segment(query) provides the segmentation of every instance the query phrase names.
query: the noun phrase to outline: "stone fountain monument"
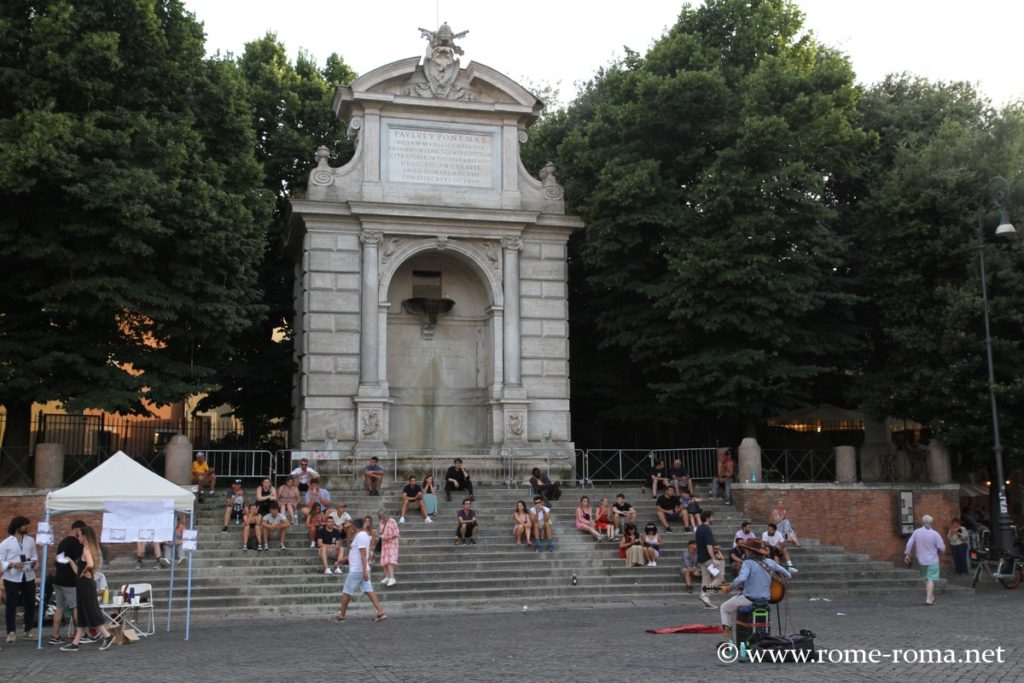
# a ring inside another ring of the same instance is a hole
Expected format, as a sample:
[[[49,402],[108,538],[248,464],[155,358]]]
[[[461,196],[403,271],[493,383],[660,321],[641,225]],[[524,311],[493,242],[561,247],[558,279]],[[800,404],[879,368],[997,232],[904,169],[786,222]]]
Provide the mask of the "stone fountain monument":
[[[473,61],[462,68],[457,35],[445,23],[435,31],[419,30],[428,43],[424,58],[412,57],[382,66],[336,89],[333,108],[357,142],[353,159],[340,168],[329,165],[327,150],[320,148],[305,197],[293,200],[287,245],[296,262],[295,321],[298,370],[294,390],[293,447],[310,450],[349,446],[360,456],[419,451],[476,451],[516,455],[525,466],[542,451],[555,471],[571,469],[566,244],[570,234],[583,226],[577,217],[565,215],[563,191],[549,163],[534,178],[521,163],[519,149],[544,105],[536,96],[500,72]]]

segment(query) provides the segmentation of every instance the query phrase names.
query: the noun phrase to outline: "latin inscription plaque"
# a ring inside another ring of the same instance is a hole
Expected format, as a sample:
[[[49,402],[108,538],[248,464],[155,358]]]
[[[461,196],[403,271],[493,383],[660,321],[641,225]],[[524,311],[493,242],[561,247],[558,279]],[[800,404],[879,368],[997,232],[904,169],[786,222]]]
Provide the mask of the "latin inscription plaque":
[[[400,126],[393,124],[386,126],[385,178],[388,182],[442,185],[469,188],[493,188],[495,180],[494,168],[496,147],[496,136],[489,132],[478,132],[455,129],[442,129]]]

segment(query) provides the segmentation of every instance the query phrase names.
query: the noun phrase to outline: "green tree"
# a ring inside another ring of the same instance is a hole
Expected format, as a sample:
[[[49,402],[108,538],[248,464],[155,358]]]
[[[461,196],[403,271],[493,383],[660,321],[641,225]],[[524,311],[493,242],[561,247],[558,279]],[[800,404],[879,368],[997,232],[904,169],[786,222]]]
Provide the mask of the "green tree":
[[[988,182],[996,174],[1019,179],[1024,161],[1024,111],[1018,106],[998,112],[966,83],[935,84],[907,75],[891,76],[867,92],[859,104],[865,126],[879,134],[878,149],[843,183],[849,207],[843,220],[854,244],[851,261],[861,299],[858,315],[865,331],[866,350],[857,377],[856,396],[871,413],[916,419],[929,427],[932,433],[952,447],[962,470],[991,463],[992,438],[978,256],[975,228],[980,216],[988,244],[986,257],[997,386],[1005,442],[1012,445],[1024,438],[1021,416],[1024,405],[1024,352],[1020,344],[1024,314],[1024,251],[1018,243],[1000,244],[991,235],[999,219],[990,202],[999,187]],[[1024,182],[1018,182],[1006,203],[1024,207]]]
[[[5,266],[0,275],[0,400],[8,411],[7,445],[27,442],[28,410],[34,401],[61,400],[68,408],[94,407],[123,412],[146,412],[143,398],[161,405],[209,388],[215,364],[230,352],[229,338],[261,313],[257,277],[271,201],[260,185],[249,104],[238,72],[222,60],[205,61],[202,28],[177,0],[109,0],[86,3],[10,1],[0,6],[0,205],[0,254]]]
[[[217,368],[217,388],[199,403],[200,410],[230,403],[251,441],[257,440],[274,426],[290,421],[292,380],[294,372],[292,332],[294,266],[291,257],[282,251],[282,236],[286,225],[289,197],[304,190],[317,147],[326,145],[336,163],[349,159],[354,149],[345,136],[346,122],[339,121],[330,108],[336,84],[351,82],[356,75],[337,54],[331,54],[322,70],[306,53],[300,53],[294,65],[290,63],[284,45],[271,33],[247,44],[236,64],[245,81],[247,96],[252,106],[252,124],[256,134],[256,155],[263,169],[261,186],[275,197],[273,213],[265,226],[265,241],[259,275],[265,313],[232,338],[233,353]]]
[[[741,417],[749,434],[756,419],[810,400],[821,381],[846,363],[857,342],[843,264],[844,242],[835,230],[834,176],[861,157],[872,141],[854,122],[857,91],[848,60],[802,33],[802,15],[793,3],[782,0],[712,0],[700,8],[684,7],[677,24],[642,57],[635,52],[598,74],[562,117],[551,122],[555,156],[571,207],[588,223],[579,253],[586,276],[586,318],[592,316],[607,350],[618,350],[619,367],[604,376],[612,386],[627,374],[633,387],[646,384],[663,406],[658,412],[665,421],[699,415]]]

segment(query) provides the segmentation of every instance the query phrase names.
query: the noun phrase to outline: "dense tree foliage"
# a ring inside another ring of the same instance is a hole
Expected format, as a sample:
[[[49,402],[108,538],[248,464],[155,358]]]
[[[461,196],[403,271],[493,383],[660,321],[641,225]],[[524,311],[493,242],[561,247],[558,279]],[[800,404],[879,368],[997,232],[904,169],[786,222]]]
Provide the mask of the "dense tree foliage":
[[[714,0],[699,8],[684,7],[677,24],[642,57],[635,53],[598,74],[563,117],[555,117],[538,137],[557,158],[572,206],[589,224],[578,253],[586,273],[585,320],[593,317],[605,350],[620,350],[605,377],[611,390],[627,376],[634,389],[651,388],[661,407],[644,406],[644,411],[673,421],[688,416],[733,416],[747,421],[809,401],[819,381],[847,361],[856,341],[842,263],[845,244],[834,229],[833,178],[863,154],[871,139],[852,122],[857,94],[848,60],[801,34],[801,14],[790,1]]]
[[[217,387],[199,403],[200,410],[226,403],[233,407],[251,441],[267,431],[276,422],[288,423],[291,412],[291,393],[294,368],[292,332],[294,262],[282,250],[282,235],[287,219],[288,199],[304,189],[317,146],[328,146],[336,163],[351,156],[352,146],[345,136],[346,122],[339,121],[330,109],[335,84],[351,82],[356,76],[338,55],[332,54],[321,69],[307,54],[300,54],[294,65],[290,64],[285,49],[272,33],[247,44],[236,64],[247,86],[247,96],[252,106],[252,123],[256,136],[256,155],[263,168],[261,186],[276,198],[272,218],[266,225],[263,259],[258,275],[266,312],[232,338],[233,353],[217,367]]]
[[[960,456],[963,469],[977,463],[991,464],[992,433],[985,354],[978,252],[975,230],[980,217],[987,244],[986,257],[997,386],[1005,442],[1014,445],[1024,440],[1024,386],[1024,253],[1019,238],[1002,243],[992,236],[1000,216],[990,202],[1002,187],[989,181],[997,174],[1017,181],[1005,199],[1008,207],[1024,207],[1024,182],[1019,182],[1024,158],[1024,110],[1015,106],[998,113],[967,84],[935,84],[905,75],[891,77],[866,92],[860,104],[864,125],[879,134],[879,146],[853,169],[855,175],[843,181],[848,206],[843,220],[855,246],[849,257],[861,300],[858,315],[867,333],[854,397],[877,416],[909,417],[926,424]]]
[[[262,312],[257,276],[273,199],[261,187],[251,109],[239,71],[223,60],[205,60],[202,28],[177,0],[99,0],[87,3],[10,1],[0,5],[0,206],[0,259],[0,400],[9,412],[8,438],[24,437],[28,406],[35,401],[60,400],[70,408],[95,407],[124,412],[144,412],[143,399],[166,404],[210,387],[214,366],[230,352],[229,339]]]

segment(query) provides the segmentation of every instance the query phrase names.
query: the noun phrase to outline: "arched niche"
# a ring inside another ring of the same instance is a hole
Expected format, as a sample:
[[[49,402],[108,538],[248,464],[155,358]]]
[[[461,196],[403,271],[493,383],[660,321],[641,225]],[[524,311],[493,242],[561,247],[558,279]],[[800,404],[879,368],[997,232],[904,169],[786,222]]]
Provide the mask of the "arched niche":
[[[489,389],[495,382],[500,334],[492,318],[494,295],[499,292],[476,253],[468,254],[466,248],[439,248],[435,240],[406,249],[395,258],[380,289],[387,303],[386,375],[390,399],[389,445],[397,449],[482,448],[488,444]],[[410,299],[426,297],[454,302],[449,311],[439,313],[435,324],[428,330],[423,312],[408,304]]]

